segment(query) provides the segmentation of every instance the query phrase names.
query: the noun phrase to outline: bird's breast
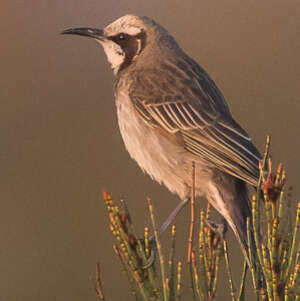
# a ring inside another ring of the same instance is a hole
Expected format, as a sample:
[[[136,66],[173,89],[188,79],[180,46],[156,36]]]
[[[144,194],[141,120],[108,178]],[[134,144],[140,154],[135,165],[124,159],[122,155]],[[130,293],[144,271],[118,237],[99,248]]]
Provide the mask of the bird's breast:
[[[185,170],[187,165],[184,155],[185,151],[183,147],[175,144],[150,125],[145,122],[138,114],[135,109],[134,106],[126,92],[116,92],[116,101],[119,127],[126,148],[132,158],[136,161],[143,171],[147,172],[151,177],[160,183],[164,183],[167,188],[178,195],[183,198],[186,193],[187,188],[184,178]]]

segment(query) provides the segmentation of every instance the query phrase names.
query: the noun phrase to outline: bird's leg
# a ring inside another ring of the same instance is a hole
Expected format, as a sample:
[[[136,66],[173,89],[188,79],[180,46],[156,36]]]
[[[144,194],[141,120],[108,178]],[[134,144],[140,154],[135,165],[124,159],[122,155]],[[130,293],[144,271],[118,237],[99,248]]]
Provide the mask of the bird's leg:
[[[158,232],[158,236],[162,235],[164,232],[174,220],[183,207],[187,204],[190,199],[188,198],[183,200],[175,207],[175,208],[164,222],[160,228]],[[146,262],[143,266],[142,268],[145,269],[149,268],[154,263],[156,250],[156,245],[154,236],[152,236],[148,239],[152,242],[151,252],[150,250],[150,255]]]
[[[163,234],[164,232],[174,220],[183,207],[187,204],[190,199],[188,198],[183,200],[174,208],[174,209],[168,217],[161,226],[158,233],[159,236]],[[155,238],[152,235],[151,239]]]

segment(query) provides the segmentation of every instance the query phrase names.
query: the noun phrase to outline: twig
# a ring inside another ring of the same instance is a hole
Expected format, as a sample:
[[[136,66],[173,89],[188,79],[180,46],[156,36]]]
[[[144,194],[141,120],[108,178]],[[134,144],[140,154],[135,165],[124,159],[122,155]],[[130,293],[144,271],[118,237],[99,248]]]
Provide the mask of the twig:
[[[100,264],[98,261],[96,264],[96,271],[95,284],[95,288],[97,295],[100,300],[105,300],[105,298],[104,296],[102,283],[100,275]]]
[[[191,191],[190,214],[190,229],[188,243],[188,248],[187,263],[190,264],[191,262],[191,257],[193,241],[194,227],[195,219],[194,215],[195,199],[195,164],[196,163],[192,162],[192,187]]]

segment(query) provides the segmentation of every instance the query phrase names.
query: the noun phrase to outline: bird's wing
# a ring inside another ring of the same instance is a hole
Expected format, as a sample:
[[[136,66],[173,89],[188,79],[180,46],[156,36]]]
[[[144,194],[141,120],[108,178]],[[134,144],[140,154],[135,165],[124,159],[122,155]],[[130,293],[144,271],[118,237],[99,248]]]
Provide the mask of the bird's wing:
[[[186,150],[201,158],[217,168],[245,181],[250,184],[256,186],[258,177],[258,163],[261,158],[260,154],[251,141],[248,135],[231,116],[225,100],[213,81],[208,76],[202,68],[192,61],[188,64],[183,62],[184,66],[164,63],[159,71],[154,69],[143,72],[147,77],[137,75],[129,91],[130,97],[139,115],[152,126],[162,128],[168,132],[181,135]]]

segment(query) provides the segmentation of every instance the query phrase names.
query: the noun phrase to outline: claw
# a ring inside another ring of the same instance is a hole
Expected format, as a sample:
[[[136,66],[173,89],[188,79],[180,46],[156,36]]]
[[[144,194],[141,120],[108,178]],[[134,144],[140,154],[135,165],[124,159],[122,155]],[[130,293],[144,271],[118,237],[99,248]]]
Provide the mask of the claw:
[[[205,219],[205,221],[209,228],[223,240],[224,238],[224,236],[227,231],[227,223],[225,219],[220,223],[217,223],[207,219]]]
[[[147,258],[145,263],[143,264],[141,268],[144,270],[148,269],[149,268],[154,264],[156,257],[157,248],[155,239],[152,236],[149,240],[151,245],[149,249],[150,250],[150,254],[148,258]]]

